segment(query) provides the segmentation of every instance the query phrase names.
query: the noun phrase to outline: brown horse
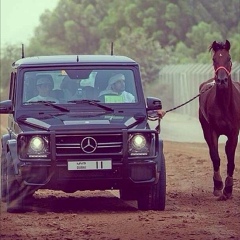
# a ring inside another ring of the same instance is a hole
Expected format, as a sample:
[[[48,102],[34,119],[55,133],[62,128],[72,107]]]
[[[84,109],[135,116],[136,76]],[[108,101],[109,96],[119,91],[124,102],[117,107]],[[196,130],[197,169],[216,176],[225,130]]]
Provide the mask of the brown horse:
[[[232,64],[229,52],[231,46],[229,41],[227,40],[223,43],[214,41],[208,50],[213,52],[213,65],[215,73],[214,78],[202,83],[199,88],[200,93],[199,100],[199,118],[203,131],[204,136],[209,148],[209,152],[213,165],[213,174],[214,190],[213,192],[215,196],[220,196],[218,200],[226,200],[232,197],[233,185],[233,177],[235,166],[235,153],[238,142],[238,138],[240,127],[240,82],[234,82],[231,78],[231,70]],[[220,173],[220,159],[218,149],[218,140],[221,135],[225,135],[227,139],[225,147],[225,151],[227,158],[227,176],[225,181],[225,185],[223,190],[223,182]]]

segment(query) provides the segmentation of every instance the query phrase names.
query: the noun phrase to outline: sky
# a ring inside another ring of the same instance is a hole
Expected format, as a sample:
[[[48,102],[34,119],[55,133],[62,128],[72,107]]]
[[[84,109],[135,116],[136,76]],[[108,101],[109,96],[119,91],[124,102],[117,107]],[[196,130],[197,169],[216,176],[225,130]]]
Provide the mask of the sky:
[[[39,24],[39,18],[41,14],[45,12],[46,9],[52,10],[56,7],[59,0],[0,0],[0,33],[1,41],[0,39],[1,48],[8,44],[27,44],[29,40],[34,34],[34,30]]]

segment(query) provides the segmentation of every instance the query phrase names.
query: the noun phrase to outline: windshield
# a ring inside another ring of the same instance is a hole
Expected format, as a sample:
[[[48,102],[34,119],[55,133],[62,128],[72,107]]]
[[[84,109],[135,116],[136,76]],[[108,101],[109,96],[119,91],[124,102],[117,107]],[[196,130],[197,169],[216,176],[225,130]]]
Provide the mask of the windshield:
[[[126,104],[138,102],[137,93],[134,78],[133,70],[120,69],[116,70],[110,69],[55,69],[56,70],[39,71],[28,71],[24,73],[23,99],[22,100],[23,104],[27,105],[45,102],[50,102],[56,104],[65,104],[72,105],[77,103],[81,100],[93,100],[99,103],[122,103]]]

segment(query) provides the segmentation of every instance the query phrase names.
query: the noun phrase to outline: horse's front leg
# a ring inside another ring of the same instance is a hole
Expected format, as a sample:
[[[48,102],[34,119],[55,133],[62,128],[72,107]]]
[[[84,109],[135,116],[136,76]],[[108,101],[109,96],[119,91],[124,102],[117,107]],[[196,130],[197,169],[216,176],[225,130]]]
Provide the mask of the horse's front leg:
[[[218,140],[219,136],[213,131],[212,132],[210,128],[209,129],[205,129],[204,134],[205,139],[207,143],[208,144],[210,157],[212,161],[213,167],[213,178],[214,188],[213,192],[214,196],[220,196],[222,195],[223,183],[222,178],[220,174],[220,158],[218,150]]]
[[[226,143],[225,150],[227,157],[227,162],[228,160],[227,167],[227,176],[225,180],[225,186],[223,192],[223,194],[220,200],[226,200],[232,197],[233,187],[233,175],[235,167],[235,153],[238,142],[238,133],[237,135],[229,137]]]
[[[223,183],[222,178],[220,172],[220,159],[218,151],[218,147],[217,146],[213,147],[213,145],[210,149],[209,147],[209,151],[213,166],[213,178],[214,188],[213,192],[214,196],[220,196],[222,195]]]

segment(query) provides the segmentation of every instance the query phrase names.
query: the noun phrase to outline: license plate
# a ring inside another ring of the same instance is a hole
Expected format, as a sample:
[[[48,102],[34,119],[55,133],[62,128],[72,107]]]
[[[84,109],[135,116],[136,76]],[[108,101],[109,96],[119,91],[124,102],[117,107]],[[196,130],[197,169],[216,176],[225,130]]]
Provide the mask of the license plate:
[[[92,160],[90,161],[68,161],[68,170],[107,170],[112,169],[112,161],[110,160]]]

